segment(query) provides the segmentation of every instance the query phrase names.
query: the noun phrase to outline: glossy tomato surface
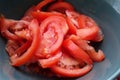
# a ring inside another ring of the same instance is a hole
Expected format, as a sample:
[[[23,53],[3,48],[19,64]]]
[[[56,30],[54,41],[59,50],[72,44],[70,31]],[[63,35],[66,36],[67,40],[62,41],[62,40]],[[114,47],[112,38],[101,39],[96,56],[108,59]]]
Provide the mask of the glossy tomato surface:
[[[28,70],[24,69],[24,67],[16,68],[12,67],[9,63],[9,58],[6,51],[5,50],[5,45],[6,41],[0,36],[0,80],[112,80],[116,78],[116,77],[120,72],[120,32],[120,17],[119,10],[120,6],[118,4],[120,1],[118,0],[96,0],[65,0],[72,4],[78,12],[83,13],[91,17],[97,22],[101,29],[104,35],[104,39],[101,43],[96,45],[98,47],[103,50],[106,56],[105,60],[102,62],[98,63],[94,63],[94,65],[93,70],[88,73],[89,74],[82,76],[84,77],[73,78],[75,79],[71,78],[67,79],[68,78],[62,79],[64,78],[58,78],[54,77],[50,78],[42,75],[30,73]],[[6,18],[19,19],[23,16],[24,12],[31,6],[38,3],[39,1],[43,1],[41,0],[10,0],[12,1],[6,0],[0,0],[0,14],[3,14]],[[110,4],[107,2],[111,2]]]

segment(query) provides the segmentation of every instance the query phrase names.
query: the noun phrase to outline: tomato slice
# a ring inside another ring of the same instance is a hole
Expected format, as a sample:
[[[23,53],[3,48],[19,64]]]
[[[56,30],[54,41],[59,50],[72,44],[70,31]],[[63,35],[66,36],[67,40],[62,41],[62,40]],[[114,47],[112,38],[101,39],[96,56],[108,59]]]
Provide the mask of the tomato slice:
[[[30,31],[27,29],[22,29],[24,30],[16,31],[15,30],[15,35],[16,35],[21,38],[23,39],[30,40],[31,40],[31,38]]]
[[[40,23],[45,19],[48,17],[53,16],[65,16],[63,14],[56,12],[48,12],[38,11],[34,11],[33,13],[32,11],[32,16],[37,19]]]
[[[65,13],[66,11],[67,18],[67,22],[69,26],[69,33],[76,34],[77,29],[79,29],[80,28],[78,23],[78,19],[80,16],[80,14],[74,11],[66,10]]]
[[[69,33],[72,34],[76,34],[77,28],[76,27],[72,22],[68,16],[66,19],[66,20],[68,24],[69,28]]]
[[[87,51],[88,55],[90,56],[92,60],[96,62],[100,62],[104,60],[105,58],[105,56],[102,50],[98,50],[98,51],[97,53],[93,47],[90,47]]]
[[[39,42],[40,38],[39,33],[39,26],[37,20],[32,20],[32,21],[29,26],[30,29],[32,34],[33,39],[31,45],[25,53],[19,57],[20,56],[15,55],[11,56],[11,64],[14,66],[20,66],[28,62],[33,56],[39,45],[40,40]]]
[[[95,26],[92,26],[94,27],[88,28],[78,29],[76,33],[78,37],[79,36],[81,39],[88,40],[93,40],[96,36],[99,31],[99,28]]]
[[[99,36],[99,31],[101,31],[97,24],[96,23],[93,19],[85,15],[81,14],[78,20],[79,25],[81,29],[77,30],[77,35],[81,37],[81,39],[89,40],[96,41],[100,41],[104,38],[101,38],[104,36],[100,35]]]
[[[57,12],[65,13],[65,10],[69,10],[73,11],[74,9],[74,8],[70,3],[61,1],[59,1],[55,3],[50,6],[49,5],[48,11],[59,11]]]
[[[40,46],[39,44],[40,48],[36,54],[38,56],[42,56],[46,58],[50,57],[50,56],[55,54],[59,49],[60,48],[63,41],[64,36],[67,32],[67,28],[68,30],[67,26],[66,21],[63,17],[59,16],[51,16],[47,18],[41,23],[40,28],[40,35],[42,40],[41,41]]]
[[[12,26],[13,26],[17,23],[16,22],[15,20],[5,19],[4,16],[0,16],[0,28],[2,36],[6,37],[8,39],[15,40],[19,40],[20,38],[13,33],[9,31],[9,27]]]
[[[39,59],[39,62],[42,67],[43,68],[47,68],[51,67],[57,63],[61,57],[62,56],[62,52],[58,51],[60,52],[58,52],[54,55],[51,57],[47,59]]]
[[[89,41],[81,39],[79,36],[75,35],[71,35],[70,37],[69,35],[69,39],[73,41],[75,44],[81,48],[86,51],[87,50],[91,47],[88,45]]]
[[[55,74],[56,72],[56,75],[64,77],[78,77],[82,76],[86,74],[92,69],[92,65],[86,65],[83,67],[79,67],[81,66],[78,61],[77,61],[72,57],[69,55],[65,53],[64,52],[58,63],[50,68],[52,72],[53,71]]]
[[[91,59],[87,53],[81,48],[76,45],[72,40],[68,39],[66,39],[65,41],[64,39],[63,46],[67,51],[68,49],[68,51],[70,54],[71,55],[76,59],[79,61],[80,60],[81,60],[88,64],[92,64],[93,63]]]
[[[19,57],[20,56],[29,48],[31,44],[31,40],[26,41],[25,43],[15,50],[15,55],[16,53]],[[11,44],[11,46],[12,46],[12,45]]]
[[[98,50],[98,52],[95,51],[97,50],[93,49],[95,48],[87,44],[89,43],[85,40],[80,39],[79,37],[75,35],[71,35],[69,38],[76,44],[81,48],[87,52],[87,53],[93,61],[98,62],[100,62],[104,60],[105,56],[102,50]]]
[[[102,41],[104,38],[104,36],[101,30],[99,30],[99,31],[93,40],[93,41],[98,42]]]

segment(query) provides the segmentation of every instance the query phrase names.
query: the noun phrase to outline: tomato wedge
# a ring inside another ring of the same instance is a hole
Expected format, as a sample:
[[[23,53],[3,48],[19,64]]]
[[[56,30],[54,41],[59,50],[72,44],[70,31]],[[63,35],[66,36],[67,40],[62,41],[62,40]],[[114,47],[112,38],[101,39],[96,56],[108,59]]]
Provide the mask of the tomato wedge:
[[[34,11],[33,13],[32,11],[32,16],[37,19],[40,23],[45,19],[48,17],[53,16],[65,16],[63,14],[56,12],[48,12],[38,11]]]
[[[85,65],[85,66],[81,68],[79,62],[77,61],[73,58],[67,54],[65,53],[64,52],[58,63],[52,67],[50,68],[52,72],[53,71],[55,74],[56,72],[56,75],[63,77],[78,77],[82,76],[86,74],[91,70],[93,66],[91,65]]]
[[[104,36],[101,30],[99,30],[99,31],[93,40],[93,41],[98,42],[102,41],[104,38]]]
[[[91,59],[87,53],[82,49],[75,44],[72,40],[68,39],[66,39],[65,41],[64,39],[63,46],[67,51],[68,49],[68,51],[70,54],[71,55],[76,59],[79,61],[80,60],[81,60],[87,63],[88,64],[92,64],[93,63]]]
[[[43,68],[47,68],[51,67],[57,63],[61,57],[62,56],[62,52],[58,51],[60,52],[58,52],[54,55],[51,57],[47,59],[39,59],[39,62],[42,67]]]
[[[66,23],[66,19],[65,21],[64,17],[58,16],[51,16],[47,18],[41,23],[40,28],[40,35],[42,39],[40,45],[39,44],[40,48],[36,54],[38,56],[42,56],[46,58],[51,57],[49,56],[53,55],[58,51],[62,44],[64,36],[67,32],[68,31],[68,27]]]
[[[69,39],[73,41],[75,44],[81,48],[86,51],[87,50],[91,47],[87,44],[90,42],[86,40],[82,40],[79,36],[75,35],[71,35],[70,37],[69,35]]]
[[[94,26],[90,28],[88,28],[78,29],[76,33],[78,37],[79,36],[81,39],[88,40],[93,40],[95,38],[93,37],[97,37],[96,36],[99,31],[99,28],[95,26]]]
[[[50,6],[49,5],[48,11],[57,11],[63,13],[65,13],[65,10],[69,10],[73,11],[74,9],[74,8],[70,3],[66,2],[59,1],[55,3]]]
[[[30,31],[28,29],[24,29],[20,31],[15,31],[15,35],[16,35],[20,38],[28,40],[31,40]]]
[[[2,36],[6,37],[8,39],[15,40],[19,40],[20,38],[14,34],[9,31],[9,27],[15,25],[16,23],[16,21],[15,20],[5,19],[4,16],[0,15],[0,28]]]
[[[28,62],[33,56],[39,45],[40,40],[39,42],[40,38],[39,33],[39,26],[37,20],[32,20],[32,21],[29,26],[30,29],[32,34],[33,39],[31,45],[25,53],[19,57],[20,56],[15,55],[11,56],[10,60],[11,58],[11,64],[14,66],[20,66]],[[36,44],[36,42],[37,42],[37,43]]]
[[[30,47],[31,43],[30,39],[29,41],[25,42],[25,43],[15,50],[15,54],[17,54],[19,56],[23,55],[21,54],[23,53]]]
[[[104,60],[105,58],[105,56],[102,50],[98,50],[98,51],[97,53],[93,47],[90,47],[87,51],[88,55],[90,56],[92,60],[96,62],[100,62]]]
[[[78,23],[78,19],[80,16],[80,14],[74,11],[67,10],[65,11],[67,18],[67,22],[69,26],[69,33],[74,34],[76,34],[77,29],[79,29],[80,28]]]
[[[12,40],[8,40],[6,46],[6,48],[5,48],[8,53],[9,56],[11,56],[15,54],[15,50],[19,48],[19,45],[17,44],[20,44]]]
[[[81,37],[81,39],[87,40],[98,41],[98,42],[103,40],[103,35],[101,34],[101,30],[100,29],[97,25],[93,19],[85,15],[77,13],[78,12],[66,10],[67,20],[67,22],[69,26],[69,33],[76,34],[80,37]]]
[[[98,62],[100,62],[104,60],[105,56],[102,50],[98,50],[98,52],[95,51],[97,50],[93,49],[95,48],[87,44],[89,43],[85,40],[80,39],[79,37],[75,35],[71,35],[69,38],[76,44],[81,48],[87,52],[87,53],[93,61]]]
[[[66,20],[68,24],[69,28],[69,33],[72,34],[76,34],[77,28],[76,27],[72,22],[68,16],[66,19]]]
[[[81,14],[78,20],[79,25],[81,29],[77,30],[77,35],[81,37],[81,39],[89,40],[96,41],[101,41],[103,38],[102,34],[101,36],[100,34],[101,30],[100,29],[96,23],[93,19],[85,15]]]

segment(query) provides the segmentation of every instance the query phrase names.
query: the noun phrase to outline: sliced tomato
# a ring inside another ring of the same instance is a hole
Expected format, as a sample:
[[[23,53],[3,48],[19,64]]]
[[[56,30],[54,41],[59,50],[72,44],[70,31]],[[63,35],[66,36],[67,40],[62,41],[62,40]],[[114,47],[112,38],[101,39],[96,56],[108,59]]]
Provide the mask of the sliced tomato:
[[[105,55],[102,50],[98,50],[98,51],[97,53],[93,47],[90,47],[87,51],[88,55],[90,56],[92,60],[96,62],[100,62],[104,60],[105,59]]]
[[[87,16],[82,14],[82,16],[81,14],[78,20],[79,25],[81,29],[77,30],[77,35],[81,37],[81,39],[89,40],[96,41],[100,41],[104,38],[101,38],[104,36],[100,35],[99,31],[101,31],[97,24],[96,23],[93,19]]]
[[[20,66],[26,63],[33,57],[35,52],[37,49],[39,45],[40,40],[39,42],[40,38],[39,33],[39,26],[37,20],[32,20],[32,21],[29,26],[30,29],[32,34],[33,39],[31,45],[25,53],[20,56],[15,55],[11,56],[10,60],[11,58],[11,64],[14,66]]]
[[[79,61],[80,60],[81,60],[87,63],[88,64],[92,64],[93,63],[91,59],[87,53],[81,48],[76,45],[72,40],[68,39],[66,39],[65,41],[64,39],[63,46],[66,50],[67,49],[70,54],[71,55],[76,59]]]
[[[64,36],[66,33],[68,28],[67,27],[66,21],[63,17],[59,16],[51,16],[47,18],[41,23],[40,28],[40,35],[42,39],[40,45],[39,44],[40,48],[37,53],[36,55],[39,56],[43,55],[42,56],[47,58],[50,57],[50,56],[55,54],[56,52],[57,51],[58,51],[61,46],[61,45],[63,41]]]
[[[67,22],[69,26],[69,33],[76,34],[77,29],[79,29],[80,28],[78,23],[78,19],[80,16],[80,14],[74,11],[66,10],[67,20]]]
[[[102,41],[104,38],[104,36],[101,30],[99,30],[99,31],[95,37],[94,37],[93,41],[98,42]]]
[[[25,20],[19,20],[19,21],[18,20],[13,20],[13,19],[7,19],[2,16],[0,17],[0,28],[1,28],[1,34],[2,34],[2,36],[6,37],[7,39],[10,39],[10,40],[16,40],[16,41],[20,41],[22,38],[28,38],[28,35],[26,33],[23,35],[23,33],[21,32],[21,30],[27,28],[29,23],[28,21],[25,21]],[[18,33],[20,31],[21,33],[17,35],[16,33]],[[26,37],[24,36],[27,35]],[[22,35],[21,34],[22,34]]]
[[[69,39],[73,41],[75,44],[81,48],[86,51],[87,50],[91,47],[88,45],[89,41],[81,39],[79,36],[75,35],[71,35],[70,37],[69,35]]]
[[[43,7],[50,3],[54,1],[55,0],[45,0],[41,1],[40,3],[38,3],[34,9],[35,11],[38,10],[42,10]]]
[[[95,51],[94,47],[93,47],[87,44],[89,43],[85,40],[80,39],[79,37],[75,35],[71,35],[69,38],[76,44],[81,48],[87,52],[87,53],[93,61],[98,62],[100,62],[104,60],[105,56],[102,50],[98,50],[98,52]]]
[[[66,10],[66,14],[68,17],[67,21],[70,29],[69,30],[70,33],[76,34],[81,37],[81,39],[89,40],[96,41],[100,41],[104,38],[103,37],[100,33],[101,31],[99,27],[97,25],[95,21],[91,18],[85,15],[77,13],[78,12]]]
[[[5,19],[4,16],[0,16],[0,27],[1,31],[0,31],[2,35],[3,36],[7,38],[7,39],[14,40],[19,40],[20,38],[13,33],[9,31],[9,27],[13,26],[17,23],[16,22],[15,20]]]
[[[14,49],[15,53],[16,54],[19,56],[20,56],[29,48],[31,44],[31,40],[27,41],[25,43],[15,50]],[[11,46],[12,46],[12,45],[11,44]]]
[[[47,68],[51,67],[57,63],[61,57],[62,56],[62,52],[60,51],[58,52],[54,55],[47,59],[39,59],[39,62],[42,67],[43,68]]]
[[[69,28],[69,33],[72,34],[76,34],[77,28],[76,27],[72,22],[68,16],[66,19],[66,20],[68,24]]]
[[[31,40],[31,38],[30,31],[27,29],[22,29],[24,30],[16,31],[15,30],[15,35],[16,35],[21,38],[23,39],[30,40]]]
[[[53,3],[50,7],[49,5],[48,11],[57,11],[63,13],[65,13],[65,10],[69,10],[73,11],[74,9],[74,8],[70,3],[61,1],[57,1],[59,2]]]
[[[78,63],[80,62],[74,59],[74,58],[69,55],[65,53],[64,52],[58,63],[49,69],[51,69],[51,72],[52,70],[55,74],[56,72],[56,75],[63,77],[78,77],[82,76],[86,74],[92,69],[92,65],[85,65],[85,66],[81,68],[80,66],[82,66]]]
[[[38,11],[34,11],[33,13],[32,11],[32,16],[37,19],[40,23],[45,19],[48,17],[53,16],[65,16],[63,14],[56,12],[48,12]]]
[[[88,28],[79,29],[76,31],[77,37],[78,35],[81,39],[88,40],[93,40],[96,36],[99,31],[99,28],[95,26]]]
[[[6,48],[5,48],[8,53],[9,56],[11,56],[15,54],[15,50],[19,48],[19,43],[12,40],[8,40],[6,46]]]

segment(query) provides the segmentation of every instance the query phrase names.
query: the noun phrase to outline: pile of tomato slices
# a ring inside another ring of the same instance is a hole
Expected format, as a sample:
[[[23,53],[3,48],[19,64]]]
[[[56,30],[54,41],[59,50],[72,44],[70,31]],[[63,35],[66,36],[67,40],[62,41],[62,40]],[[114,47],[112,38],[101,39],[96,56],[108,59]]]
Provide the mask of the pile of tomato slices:
[[[24,15],[20,20],[9,19],[5,18],[2,14],[0,17],[0,31],[2,36],[7,39],[7,43],[5,48],[8,53],[10,60],[11,65],[17,67],[28,64],[36,63],[41,67],[50,69],[51,72],[55,73],[56,76],[65,77],[78,77],[82,76],[86,74],[93,68],[94,62],[100,62],[104,60],[105,56],[102,50],[100,50],[96,51],[94,47],[89,44],[92,42],[98,43],[102,41],[104,37],[100,28],[94,20],[88,16],[84,14],[77,12],[73,6],[69,3],[65,1],[61,0],[42,0],[41,2],[36,5],[31,7],[26,11]]]

